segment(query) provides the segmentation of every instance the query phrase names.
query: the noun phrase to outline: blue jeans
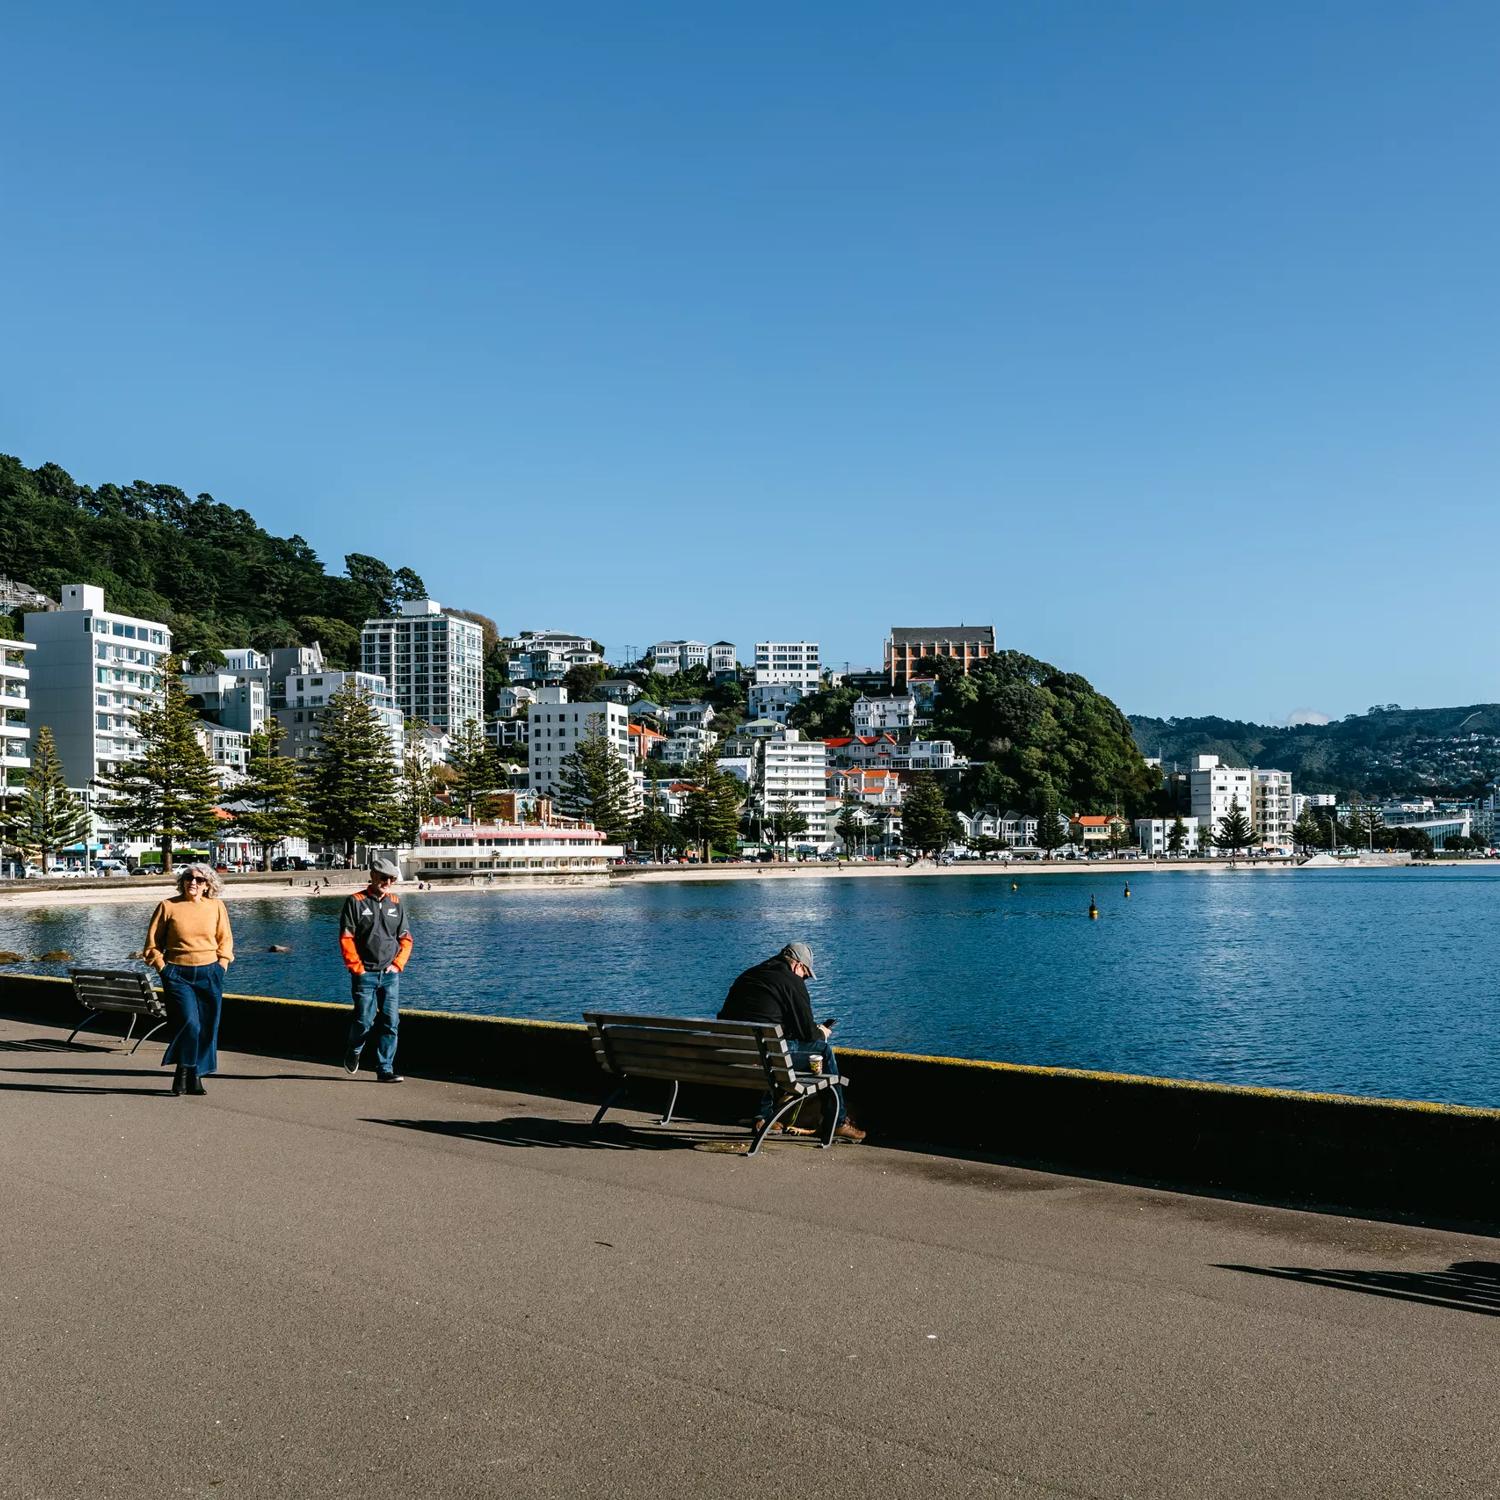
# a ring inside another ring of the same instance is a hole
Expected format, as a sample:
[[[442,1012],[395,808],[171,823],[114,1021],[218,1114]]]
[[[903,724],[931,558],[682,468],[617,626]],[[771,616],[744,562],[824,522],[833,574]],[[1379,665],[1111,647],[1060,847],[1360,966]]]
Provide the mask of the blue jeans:
[[[788,1041],[789,1052],[794,1068],[799,1072],[810,1072],[809,1059],[815,1056],[822,1057],[822,1072],[826,1075],[837,1075],[839,1070],[832,1046],[828,1040],[820,1038],[809,1042]],[[847,1114],[843,1086],[839,1085],[818,1095],[808,1097],[827,1101],[830,1095],[836,1114],[835,1127],[845,1119]],[[767,1093],[762,1098],[756,1110],[756,1117],[767,1120],[774,1113],[775,1103],[772,1093]],[[799,1118],[800,1111],[791,1111],[783,1120]],[[826,1110],[826,1102],[819,1105],[820,1109]]]
[[[173,1026],[173,1034],[162,1060],[163,1065],[172,1064],[195,1070],[201,1077],[215,1073],[217,1068],[217,1043],[222,1003],[223,970],[217,962],[205,965],[164,965],[161,971],[163,999]]]
[[[399,1023],[398,1005],[400,976],[398,972],[377,973],[367,972],[352,976],[352,995],[354,1010],[348,1034],[347,1049],[358,1054],[373,1031],[375,1038],[377,1073],[394,1073]]]

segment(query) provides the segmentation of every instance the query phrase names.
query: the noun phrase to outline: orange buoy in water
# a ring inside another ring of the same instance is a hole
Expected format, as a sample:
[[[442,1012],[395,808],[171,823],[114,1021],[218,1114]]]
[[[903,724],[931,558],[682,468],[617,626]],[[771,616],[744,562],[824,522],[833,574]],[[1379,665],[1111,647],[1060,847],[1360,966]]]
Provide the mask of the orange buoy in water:
[[[1097,920],[1099,916],[1099,911],[1095,900],[1092,896],[1088,915],[1091,920]]]

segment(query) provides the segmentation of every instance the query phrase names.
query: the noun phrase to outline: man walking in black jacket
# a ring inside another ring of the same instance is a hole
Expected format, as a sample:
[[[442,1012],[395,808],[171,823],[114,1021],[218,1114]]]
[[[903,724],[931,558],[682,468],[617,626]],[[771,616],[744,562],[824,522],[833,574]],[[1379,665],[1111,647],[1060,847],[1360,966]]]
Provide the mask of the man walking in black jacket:
[[[815,977],[811,949],[804,943],[791,943],[767,960],[745,971],[734,981],[719,1014],[719,1019],[779,1024],[788,1042],[793,1065],[800,1071],[812,1071],[811,1058],[821,1059],[821,1071],[836,1076],[839,1069],[829,1039],[829,1028],[814,1021],[806,980]],[[832,1107],[838,1112],[835,1138],[858,1143],[866,1134],[848,1119],[842,1085],[832,1088]],[[757,1112],[760,1120],[768,1119],[776,1107],[770,1094],[763,1097]]]

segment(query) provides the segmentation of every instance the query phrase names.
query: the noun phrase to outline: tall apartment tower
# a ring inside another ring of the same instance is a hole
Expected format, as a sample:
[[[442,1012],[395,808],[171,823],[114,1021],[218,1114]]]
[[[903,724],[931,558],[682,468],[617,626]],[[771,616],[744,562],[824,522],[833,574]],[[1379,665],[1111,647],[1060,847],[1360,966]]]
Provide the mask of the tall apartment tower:
[[[161,702],[162,668],[171,648],[171,634],[166,624],[106,611],[103,588],[84,584],[64,585],[60,609],[24,615],[25,638],[37,647],[30,663],[31,676],[29,721],[33,728],[51,728],[69,787],[83,789],[101,774],[139,756],[141,748],[135,727],[136,711]]]
[[[384,677],[402,714],[450,732],[460,730],[469,718],[482,723],[483,689],[483,639],[480,625],[444,612],[437,600],[423,600],[404,603],[400,617],[366,620],[361,635],[362,671]]]
[[[800,813],[808,826],[796,842],[820,849],[827,843],[826,813],[827,807],[826,746],[823,741],[804,739],[798,730],[782,729],[766,739],[763,745],[762,795],[764,812],[767,818],[784,807]]]
[[[754,683],[761,686],[777,685],[794,686],[807,695],[818,690],[821,674],[818,642],[798,641],[794,642],[757,642],[755,646]]]

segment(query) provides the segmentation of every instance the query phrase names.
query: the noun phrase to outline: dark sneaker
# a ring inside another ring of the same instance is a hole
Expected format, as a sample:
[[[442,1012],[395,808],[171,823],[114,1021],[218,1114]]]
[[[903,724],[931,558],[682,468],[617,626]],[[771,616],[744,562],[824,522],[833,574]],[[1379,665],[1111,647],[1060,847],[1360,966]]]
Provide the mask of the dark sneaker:
[[[342,1065],[348,1075],[354,1076],[358,1073],[360,1060],[360,1052],[352,1049],[345,1052]]]
[[[395,1072],[382,1072],[377,1074],[377,1082],[382,1083],[399,1083],[404,1081],[403,1076]]]

